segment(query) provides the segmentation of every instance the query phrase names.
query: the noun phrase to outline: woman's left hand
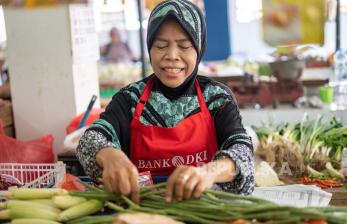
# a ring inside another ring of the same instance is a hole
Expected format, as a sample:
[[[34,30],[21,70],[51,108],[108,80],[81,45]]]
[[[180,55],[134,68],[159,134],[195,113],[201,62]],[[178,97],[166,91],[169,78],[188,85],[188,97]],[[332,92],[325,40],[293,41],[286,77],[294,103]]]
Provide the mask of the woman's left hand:
[[[172,173],[167,182],[166,193],[166,199],[169,203],[173,200],[180,201],[184,199],[199,198],[205,190],[211,188],[214,183],[222,183],[226,182],[233,181],[237,173],[236,166],[235,162],[228,158],[221,158],[221,159],[207,163],[199,167],[188,166],[184,165],[180,166]]]
[[[181,165],[172,173],[167,182],[166,193],[166,199],[169,203],[173,200],[178,201],[185,199],[198,198],[201,196],[205,189],[211,188],[215,181],[214,175],[204,171],[204,167],[197,167]]]

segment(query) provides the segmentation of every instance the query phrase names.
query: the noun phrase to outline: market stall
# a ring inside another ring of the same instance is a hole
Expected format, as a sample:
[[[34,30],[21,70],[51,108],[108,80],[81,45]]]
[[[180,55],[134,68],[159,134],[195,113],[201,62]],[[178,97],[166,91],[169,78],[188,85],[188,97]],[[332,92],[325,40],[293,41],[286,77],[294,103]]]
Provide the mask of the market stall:
[[[216,10],[204,1],[169,1],[157,7],[161,0],[123,0],[105,1],[92,4],[88,1],[41,1],[31,0],[15,1],[7,0],[4,4],[8,48],[4,60],[0,49],[0,78],[6,73],[6,80],[1,79],[0,86],[11,85],[10,97],[0,98],[0,223],[27,224],[53,224],[106,223],[123,224],[158,223],[280,224],[347,224],[347,90],[347,52],[342,49],[340,34],[340,1],[327,0],[299,1],[258,1],[261,10],[253,12],[262,29],[259,39],[272,50],[258,57],[245,52],[233,52],[232,45],[233,34],[228,26],[217,22],[225,33],[210,33],[212,39],[228,37],[221,55],[229,54],[225,59],[209,60],[218,49],[207,49],[208,57],[203,57],[206,37],[203,20],[210,26],[226,16],[231,25],[246,3],[242,1],[222,1],[215,4]],[[323,31],[327,22],[337,21],[336,37],[325,40],[327,34],[332,35],[331,30]],[[146,55],[146,44],[157,53]],[[159,79],[141,80],[153,74]],[[183,77],[177,85],[175,76]],[[6,60],[9,68],[1,69]],[[107,174],[106,167],[114,170]]]

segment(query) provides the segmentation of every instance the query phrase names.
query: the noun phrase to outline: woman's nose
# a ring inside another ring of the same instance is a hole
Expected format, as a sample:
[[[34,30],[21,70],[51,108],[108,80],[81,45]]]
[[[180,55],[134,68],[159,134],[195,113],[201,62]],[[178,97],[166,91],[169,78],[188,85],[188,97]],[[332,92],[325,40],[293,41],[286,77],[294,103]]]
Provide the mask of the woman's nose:
[[[177,48],[178,47],[173,46],[170,46],[168,49],[167,54],[167,58],[171,60],[177,60],[179,57],[179,52]]]

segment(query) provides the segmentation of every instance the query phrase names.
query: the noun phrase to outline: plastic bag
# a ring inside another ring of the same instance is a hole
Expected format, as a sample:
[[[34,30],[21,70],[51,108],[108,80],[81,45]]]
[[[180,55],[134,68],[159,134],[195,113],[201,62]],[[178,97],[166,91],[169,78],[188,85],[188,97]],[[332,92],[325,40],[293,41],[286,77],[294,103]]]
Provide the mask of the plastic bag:
[[[58,184],[58,187],[67,190],[72,190],[85,191],[86,189],[86,187],[82,184],[80,179],[73,175],[67,173],[64,175],[64,179],[63,182]]]
[[[6,136],[3,129],[3,125],[0,120],[0,163],[54,163],[54,156],[52,146],[54,139],[52,135],[47,135],[34,140],[26,141],[20,141],[16,139]]]
[[[86,130],[89,126],[85,126],[85,127],[79,129],[67,135],[64,140],[64,149],[59,152],[59,155],[74,155],[80,139]]]
[[[74,118],[69,124],[66,129],[67,133],[68,134],[69,134],[74,131],[78,129],[79,125],[81,122],[85,113],[82,113]],[[101,113],[104,112],[104,109],[92,109],[88,117],[84,126],[87,126],[91,124],[97,119],[98,119]]]

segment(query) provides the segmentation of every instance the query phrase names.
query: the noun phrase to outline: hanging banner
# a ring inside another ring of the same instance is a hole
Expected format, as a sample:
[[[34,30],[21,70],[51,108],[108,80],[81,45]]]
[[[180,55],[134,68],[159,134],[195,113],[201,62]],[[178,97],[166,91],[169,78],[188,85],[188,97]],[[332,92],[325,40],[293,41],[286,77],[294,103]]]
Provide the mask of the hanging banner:
[[[285,45],[310,44],[324,44],[324,28],[326,17],[326,0],[307,0],[303,1],[299,0],[262,0],[263,12],[263,37],[265,42],[272,46]]]
[[[72,53],[74,64],[81,64],[89,62],[94,62],[98,60],[100,56],[98,38],[95,26],[95,20],[93,7],[90,5],[85,5],[71,4],[69,5],[70,21],[71,32],[72,48]]]
[[[1,4],[6,6],[21,7],[33,8],[40,7],[50,6],[54,6],[62,4],[75,3],[73,4],[82,3],[87,3],[90,1],[86,0],[1,0]]]
[[[150,11],[152,11],[154,7],[158,4],[164,0],[145,0],[145,8]]]

